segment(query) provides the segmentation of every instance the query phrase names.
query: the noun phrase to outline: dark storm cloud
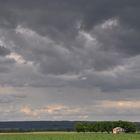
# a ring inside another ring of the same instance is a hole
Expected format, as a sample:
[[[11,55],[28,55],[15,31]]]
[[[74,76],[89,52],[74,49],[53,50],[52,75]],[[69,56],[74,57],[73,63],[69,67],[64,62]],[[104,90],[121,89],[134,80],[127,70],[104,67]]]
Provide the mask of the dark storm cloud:
[[[103,0],[105,1],[97,0],[79,0],[75,1],[61,0],[57,3],[55,0],[49,1],[51,0],[45,1],[46,0],[36,1],[19,1],[13,0],[15,1],[1,1],[2,12],[2,17],[0,21],[7,26],[11,25],[13,27],[17,26],[18,24],[22,24],[36,31],[42,35],[48,35],[55,40],[59,42],[63,41],[66,43],[65,46],[71,46],[72,42],[74,42],[79,30],[79,29],[76,29],[76,24],[80,23],[80,29],[89,31],[96,25],[105,21],[111,18],[118,17],[122,25],[127,28],[125,32],[121,32],[116,34],[114,30],[114,38],[110,38],[111,41],[115,38],[118,38],[118,42],[121,42],[120,45],[118,43],[115,47],[117,51],[121,51],[125,53],[130,55],[134,55],[139,54],[140,50],[139,49],[139,21],[140,17],[139,16],[140,2],[136,0],[131,1],[131,0],[118,1],[114,0]],[[109,38],[104,42],[106,45],[105,48],[109,48],[109,44],[107,44]],[[102,41],[102,37],[98,39]]]
[[[139,73],[133,70],[129,73],[130,68],[129,67],[124,70],[117,69],[120,66],[125,68],[125,65],[129,65],[128,60],[132,58],[132,63],[135,67],[139,64],[134,58],[135,56],[139,56],[140,52],[140,30],[139,26],[140,18],[139,11],[140,13],[140,2],[137,0],[94,0],[60,0],[59,2],[55,0],[43,0],[37,1],[29,0],[31,1],[12,0],[14,1],[6,0],[0,0],[0,28],[2,28],[1,38],[4,37],[6,48],[0,46],[0,55],[5,56],[10,54],[8,48],[15,53],[10,60],[16,61],[17,65],[24,62],[31,62],[32,66],[24,65],[24,68],[19,67],[15,67],[15,71],[3,78],[2,83],[8,83],[14,86],[29,86],[40,87],[51,86],[49,87],[58,86],[66,86],[66,85],[82,87],[97,87],[105,91],[114,90],[139,88]],[[69,77],[61,78],[62,75],[76,75],[77,77],[69,80]],[[7,66],[9,68],[8,63],[0,67],[0,71],[6,71]],[[32,72],[35,68],[40,71],[38,73]],[[8,81],[8,76],[13,79],[12,81]],[[139,66],[135,69],[139,70]],[[135,73],[136,77],[132,77]]]
[[[73,37],[74,33],[76,32],[73,28],[77,21],[81,21],[81,28],[86,29],[91,29],[95,25],[110,18],[114,17],[118,17],[126,24],[132,27],[132,28],[138,26],[139,18],[139,10],[140,2],[136,0],[130,1],[132,0],[123,0],[125,1],[117,0],[119,1],[113,0],[76,0],[78,1],[70,0],[72,1],[66,0],[60,0],[59,2],[55,0],[27,1],[19,1],[15,0],[11,2],[12,1],[3,1],[1,0],[2,9],[3,15],[5,21],[6,19],[5,23],[13,24],[14,25],[18,23],[22,23],[27,24],[30,28],[34,28],[34,30],[36,30],[40,33],[45,34],[49,34],[47,33],[53,34],[53,37],[58,34],[59,36],[64,37],[62,33],[62,32],[69,37]],[[15,23],[12,22],[17,22]]]

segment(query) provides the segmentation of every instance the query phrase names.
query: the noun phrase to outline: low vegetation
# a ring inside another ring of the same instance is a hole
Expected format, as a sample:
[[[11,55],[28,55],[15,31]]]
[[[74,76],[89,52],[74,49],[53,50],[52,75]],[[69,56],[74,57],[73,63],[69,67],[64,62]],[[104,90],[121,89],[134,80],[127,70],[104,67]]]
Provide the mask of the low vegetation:
[[[7,133],[9,134],[0,134],[0,140],[140,140],[140,135],[138,134],[121,134],[117,135],[109,134],[103,134],[99,133],[101,134],[93,133],[80,133],[64,132],[65,133],[61,132],[50,132],[48,133],[24,133],[14,134],[16,133],[11,134]]]

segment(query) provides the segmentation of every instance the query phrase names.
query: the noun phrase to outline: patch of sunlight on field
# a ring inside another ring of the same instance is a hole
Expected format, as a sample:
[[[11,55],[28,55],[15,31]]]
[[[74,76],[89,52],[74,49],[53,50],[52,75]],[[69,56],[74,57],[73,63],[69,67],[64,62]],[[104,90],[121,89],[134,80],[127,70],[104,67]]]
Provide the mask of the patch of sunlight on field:
[[[0,136],[0,140],[140,140],[140,134],[121,134],[117,135],[109,134],[103,134],[89,133],[83,134],[85,133],[66,132],[34,132],[30,133],[1,133]]]

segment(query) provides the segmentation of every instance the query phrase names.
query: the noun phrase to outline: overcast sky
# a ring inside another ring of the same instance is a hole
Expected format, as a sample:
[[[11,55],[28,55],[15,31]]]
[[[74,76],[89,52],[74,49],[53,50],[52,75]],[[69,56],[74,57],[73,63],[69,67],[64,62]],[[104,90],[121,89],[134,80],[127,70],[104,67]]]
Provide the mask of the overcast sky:
[[[0,121],[25,120],[119,120],[140,121],[140,13],[140,0],[0,0]]]

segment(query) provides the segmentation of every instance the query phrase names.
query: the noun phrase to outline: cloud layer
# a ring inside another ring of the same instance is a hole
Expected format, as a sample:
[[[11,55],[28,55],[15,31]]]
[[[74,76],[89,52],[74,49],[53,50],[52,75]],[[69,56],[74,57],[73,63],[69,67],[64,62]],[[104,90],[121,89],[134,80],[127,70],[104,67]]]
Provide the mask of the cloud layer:
[[[56,119],[68,119],[87,119],[92,120],[101,119],[124,119],[133,120],[138,119],[139,105],[133,107],[135,111],[131,112],[133,102],[139,102],[140,98],[139,94],[140,88],[139,84],[140,80],[140,32],[140,14],[140,3],[136,0],[103,0],[105,1],[97,0],[60,0],[59,3],[55,0],[26,1],[16,0],[11,1],[7,0],[0,0],[0,83],[1,89],[0,94],[1,98],[0,103],[5,106],[5,111],[9,105],[14,107],[15,117],[12,113],[13,109],[6,111],[7,116],[3,113],[1,120],[5,119],[21,120],[24,113],[26,119],[49,119],[49,107],[54,107],[54,114],[50,114]],[[117,114],[113,110],[119,110],[118,107],[123,109]],[[126,114],[130,108],[129,118]],[[29,103],[32,98],[33,100],[32,104]],[[31,117],[30,114],[36,114]],[[92,109],[94,105],[96,109]],[[63,118],[60,114],[64,114]],[[37,98],[41,99],[38,102]],[[80,107],[83,106],[83,111]],[[13,91],[9,88],[15,89]],[[84,102],[87,104],[85,107]],[[39,113],[39,118],[37,117]]]

